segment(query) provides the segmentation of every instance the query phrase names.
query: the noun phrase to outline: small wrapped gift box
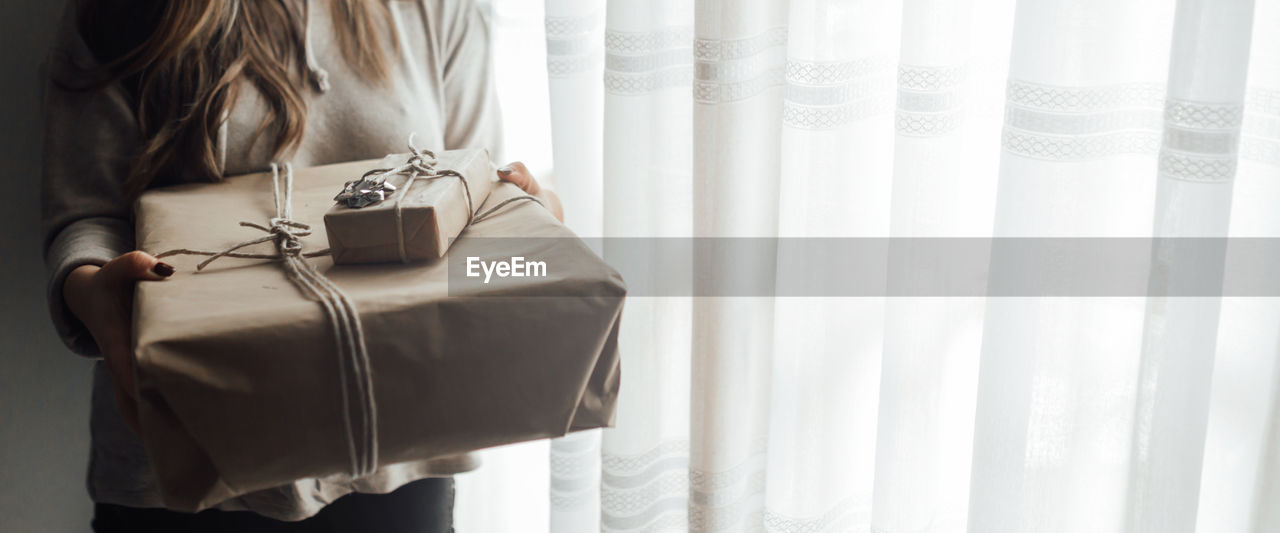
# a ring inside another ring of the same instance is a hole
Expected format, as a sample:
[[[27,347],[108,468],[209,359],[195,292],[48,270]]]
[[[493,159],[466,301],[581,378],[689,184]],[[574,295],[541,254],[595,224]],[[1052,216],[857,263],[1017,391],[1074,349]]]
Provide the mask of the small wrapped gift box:
[[[282,181],[270,173],[233,177],[217,183],[188,184],[147,191],[135,205],[138,247],[153,252],[186,248],[167,259],[179,272],[163,282],[138,283],[133,313],[141,431],[166,507],[194,512],[241,495],[301,480],[336,475],[365,476],[385,465],[443,457],[491,446],[554,436],[612,424],[619,382],[617,339],[625,287],[619,276],[541,206],[533,202],[512,202],[468,226],[450,248],[449,257],[522,257],[546,263],[543,276],[505,279],[503,283],[451,283],[450,260],[336,266],[322,251],[325,238],[310,231],[333,205],[335,192],[377,162],[358,162],[299,170],[295,180]],[[524,194],[512,184],[500,184],[480,208],[494,207]],[[193,255],[243,244],[246,239],[261,241],[195,269],[210,258]]]
[[[476,210],[487,199],[497,177],[487,151],[481,149],[448,150],[437,154],[420,151],[414,153],[389,156],[349,185],[342,198],[323,217],[334,264],[348,264],[435,259],[444,255],[453,239],[468,225]]]

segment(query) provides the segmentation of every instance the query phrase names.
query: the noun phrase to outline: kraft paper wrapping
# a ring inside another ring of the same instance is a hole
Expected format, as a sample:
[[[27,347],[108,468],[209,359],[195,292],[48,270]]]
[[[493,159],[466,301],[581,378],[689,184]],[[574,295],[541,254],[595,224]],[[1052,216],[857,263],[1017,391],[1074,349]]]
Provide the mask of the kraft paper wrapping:
[[[338,264],[350,264],[401,261],[399,235],[404,237],[405,261],[439,258],[445,254],[451,241],[458,236],[468,223],[467,207],[478,208],[486,200],[497,178],[486,149],[469,149],[438,152],[435,168],[454,170],[461,173],[467,184],[455,177],[443,177],[429,180],[419,177],[408,190],[403,187],[409,176],[401,175],[389,177],[387,181],[398,188],[392,196],[380,203],[357,209],[334,204],[323,217],[333,261]],[[407,162],[408,154],[389,156],[371,168],[395,168]],[[355,180],[362,172],[347,178]],[[401,214],[397,218],[397,201]],[[469,193],[472,202],[466,201]]]
[[[485,257],[519,256],[547,262],[547,277],[504,280],[499,286],[457,282],[450,294],[447,258],[407,264],[334,265],[328,256],[309,260],[348,295],[360,313],[371,359],[377,413],[379,465],[426,459],[612,424],[620,377],[617,337],[625,291],[623,280],[542,207],[534,202],[517,202],[470,226],[450,248],[450,254]],[[339,362],[325,313],[289,281],[278,261],[222,258],[198,273],[194,267],[203,257],[171,256],[178,273],[166,281],[138,283],[133,311],[141,425],[166,507],[194,512],[253,491],[351,470],[339,389]],[[153,252],[179,248],[220,249],[262,234],[237,225],[240,220],[264,222],[274,213],[270,173],[231,178],[215,184],[189,184],[147,191],[136,204],[138,247]],[[296,171],[292,218],[318,229],[336,191],[375,162],[356,162]],[[486,206],[524,193],[513,185],[496,185]],[[325,248],[323,234],[303,237],[304,251]],[[241,251],[274,254],[269,242]]]

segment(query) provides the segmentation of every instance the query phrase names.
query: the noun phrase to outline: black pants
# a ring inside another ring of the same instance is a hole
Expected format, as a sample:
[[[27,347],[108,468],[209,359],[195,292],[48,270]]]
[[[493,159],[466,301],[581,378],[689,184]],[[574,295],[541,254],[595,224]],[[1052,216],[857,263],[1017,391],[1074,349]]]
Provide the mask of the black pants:
[[[454,482],[452,478],[429,478],[407,484],[391,493],[383,495],[353,493],[338,499],[310,518],[299,522],[279,521],[250,512],[209,510],[193,514],[160,509],[143,509],[107,504],[96,504],[92,528],[97,533],[129,532],[134,533],[337,533],[360,532],[397,533],[452,533],[452,515],[454,499]]]

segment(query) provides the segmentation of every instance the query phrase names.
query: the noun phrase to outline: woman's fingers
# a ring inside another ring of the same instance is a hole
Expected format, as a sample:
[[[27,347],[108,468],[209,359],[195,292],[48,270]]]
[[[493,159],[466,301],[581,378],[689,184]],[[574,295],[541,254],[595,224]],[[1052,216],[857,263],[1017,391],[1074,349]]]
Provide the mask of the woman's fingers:
[[[81,318],[92,334],[118,386],[122,387],[126,396],[133,398],[136,390],[133,367],[131,310],[134,284],[138,281],[154,281],[164,279],[174,274],[173,267],[144,252],[134,251],[119,256],[102,266],[95,276],[95,288],[90,290],[94,295]]]
[[[155,281],[161,280],[173,275],[174,271],[173,267],[144,252],[134,251],[119,256],[102,266],[98,274],[110,283],[119,284],[125,284],[140,280]]]
[[[501,180],[515,184],[527,193],[532,195],[536,195],[541,191],[540,186],[524,164],[517,161],[508,164],[498,169],[498,175]]]
[[[498,174],[501,180],[515,184],[527,193],[540,199],[545,207],[559,220],[563,222],[563,212],[558,197],[550,190],[543,190],[524,164],[517,161],[504,166],[498,169]]]
[[[134,251],[116,257],[91,274],[88,283],[77,283],[75,289],[84,293],[72,310],[88,328],[103,356],[105,365],[113,377],[115,400],[122,417],[133,431],[139,432],[132,338],[131,310],[134,286],[139,281],[158,281],[174,275],[174,268],[141,251]]]

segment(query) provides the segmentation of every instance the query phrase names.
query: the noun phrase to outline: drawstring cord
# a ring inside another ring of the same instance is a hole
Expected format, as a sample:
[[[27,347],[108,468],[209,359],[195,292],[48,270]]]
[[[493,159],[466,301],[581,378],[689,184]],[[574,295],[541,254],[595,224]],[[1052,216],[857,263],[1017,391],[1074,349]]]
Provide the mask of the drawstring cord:
[[[309,76],[316,89],[322,93],[330,91],[329,71],[320,66],[316,58],[312,41],[312,25],[311,0],[304,0],[304,13],[303,17],[304,33],[304,54]]]

